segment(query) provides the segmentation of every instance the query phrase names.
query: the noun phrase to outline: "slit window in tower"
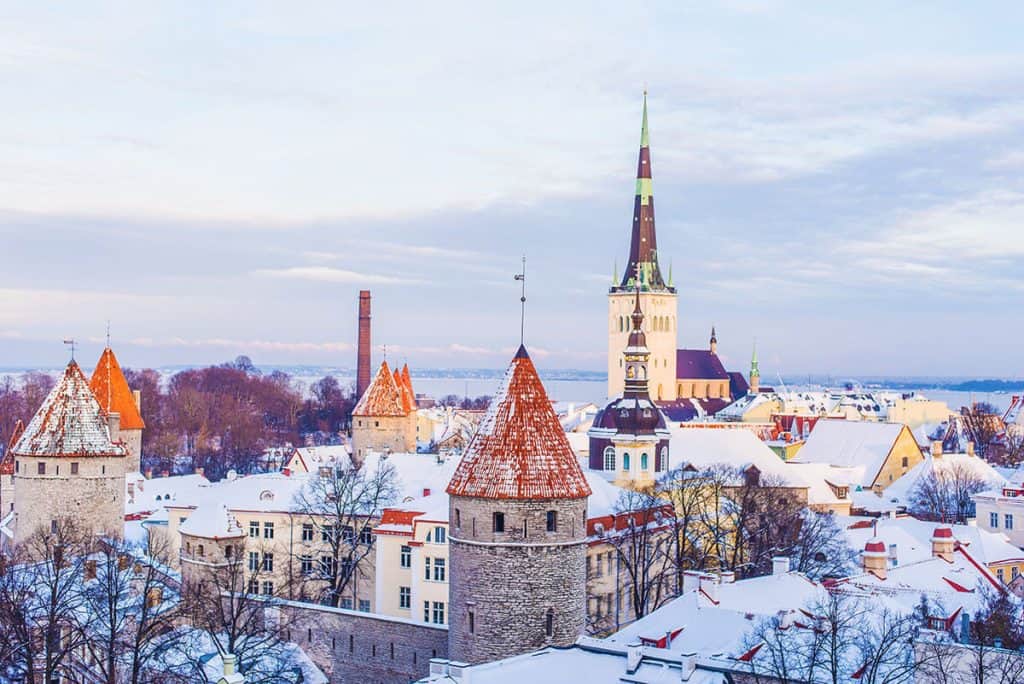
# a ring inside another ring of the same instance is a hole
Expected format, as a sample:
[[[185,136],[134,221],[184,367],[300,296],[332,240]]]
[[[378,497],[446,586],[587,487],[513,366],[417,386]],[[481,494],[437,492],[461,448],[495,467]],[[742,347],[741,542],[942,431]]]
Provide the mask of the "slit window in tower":
[[[553,510],[549,510],[546,514],[546,526],[547,532],[557,532],[557,512]]]
[[[553,609],[549,608],[546,614],[545,623],[545,632],[547,637],[549,638],[553,636],[554,618],[554,613]]]

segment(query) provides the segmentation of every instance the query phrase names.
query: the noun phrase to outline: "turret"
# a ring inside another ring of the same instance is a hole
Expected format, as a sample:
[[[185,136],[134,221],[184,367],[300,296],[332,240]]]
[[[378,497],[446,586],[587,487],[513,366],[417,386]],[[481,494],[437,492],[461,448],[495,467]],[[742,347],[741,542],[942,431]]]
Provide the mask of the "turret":
[[[711,354],[717,354],[717,340],[716,331],[713,325],[711,329],[711,334],[709,344],[709,348]]]
[[[749,390],[751,394],[757,394],[759,390],[760,379],[759,366],[757,354],[756,343],[755,343],[752,356],[749,378]]]
[[[591,492],[526,349],[521,345],[508,369],[502,383],[449,484],[450,557],[451,571],[449,630],[449,657],[454,661],[473,663],[492,661],[549,646],[570,646],[585,629],[585,585],[586,503]]]

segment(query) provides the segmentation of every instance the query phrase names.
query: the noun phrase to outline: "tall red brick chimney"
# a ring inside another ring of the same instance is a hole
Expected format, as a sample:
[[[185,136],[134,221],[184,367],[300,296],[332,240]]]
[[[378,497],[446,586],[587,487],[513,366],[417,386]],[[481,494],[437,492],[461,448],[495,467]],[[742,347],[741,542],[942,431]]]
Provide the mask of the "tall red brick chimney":
[[[357,397],[361,397],[371,382],[371,295],[369,290],[361,290],[359,294],[359,311],[356,388]]]

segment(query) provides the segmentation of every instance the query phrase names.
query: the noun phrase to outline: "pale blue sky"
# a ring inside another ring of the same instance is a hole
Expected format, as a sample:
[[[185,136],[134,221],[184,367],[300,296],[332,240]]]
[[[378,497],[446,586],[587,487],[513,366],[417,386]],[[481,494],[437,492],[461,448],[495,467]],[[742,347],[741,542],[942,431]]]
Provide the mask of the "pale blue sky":
[[[362,285],[374,289],[375,340],[419,366],[501,367],[518,341],[518,294],[512,276],[524,251],[531,265],[527,339],[542,366],[602,368],[605,355],[606,286],[627,252],[642,88],[648,86],[660,255],[673,266],[680,295],[680,345],[704,345],[713,322],[729,365],[744,369],[756,336],[766,373],[1022,375],[1024,240],[1024,7],[1019,3],[921,3],[675,2],[660,3],[456,3],[78,3],[0,3],[0,232],[6,257],[0,264],[0,366],[55,365],[66,359],[62,337],[84,339],[84,356],[98,354],[107,318],[124,365],[215,362],[245,352],[262,363],[353,363],[356,293]]]

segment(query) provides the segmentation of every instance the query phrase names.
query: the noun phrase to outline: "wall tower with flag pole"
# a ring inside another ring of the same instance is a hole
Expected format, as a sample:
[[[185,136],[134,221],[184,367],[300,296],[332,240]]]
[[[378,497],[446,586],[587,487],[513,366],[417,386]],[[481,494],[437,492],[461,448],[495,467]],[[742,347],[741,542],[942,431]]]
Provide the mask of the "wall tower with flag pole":
[[[609,312],[608,319],[608,396],[613,397],[623,393],[625,381],[623,354],[628,344],[635,287],[639,287],[642,308],[645,313],[644,330],[651,355],[649,372],[651,396],[657,401],[671,401],[676,399],[677,294],[675,288],[663,278],[658,259],[647,108],[647,94],[645,90],[643,103],[642,126],[628,264],[621,280],[614,283],[608,293]]]

